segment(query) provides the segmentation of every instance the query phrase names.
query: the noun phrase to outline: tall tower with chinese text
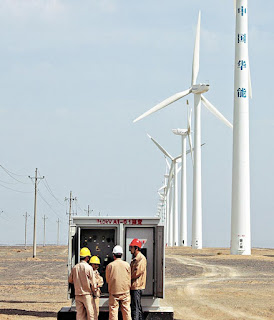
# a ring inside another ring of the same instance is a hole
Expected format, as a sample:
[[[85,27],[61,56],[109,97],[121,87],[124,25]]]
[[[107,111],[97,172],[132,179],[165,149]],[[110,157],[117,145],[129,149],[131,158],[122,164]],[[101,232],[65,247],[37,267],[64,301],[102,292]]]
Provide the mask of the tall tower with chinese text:
[[[236,23],[235,46],[235,59],[234,82],[234,105],[233,128],[233,156],[232,189],[232,202],[231,225],[231,254],[246,255],[251,255],[250,218],[250,175],[249,152],[249,97],[251,94],[248,47],[248,11],[247,0],[236,0]]]

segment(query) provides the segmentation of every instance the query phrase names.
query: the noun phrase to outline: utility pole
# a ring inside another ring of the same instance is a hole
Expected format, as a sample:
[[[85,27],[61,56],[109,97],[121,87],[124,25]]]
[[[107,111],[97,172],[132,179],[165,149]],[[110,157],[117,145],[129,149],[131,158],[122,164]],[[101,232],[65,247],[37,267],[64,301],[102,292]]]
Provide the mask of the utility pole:
[[[89,214],[93,212],[93,208],[90,212],[89,204],[88,207],[87,211],[86,209],[83,210],[87,212],[88,216],[89,216],[91,215]]]
[[[72,197],[72,191],[70,191],[70,198],[65,198],[65,201],[69,201],[69,214],[68,212],[69,216],[69,227],[70,227],[72,220],[71,215],[72,217],[72,202],[77,200],[77,198],[76,197]]]
[[[38,177],[37,174],[38,169],[36,167],[35,173],[35,177],[33,177],[29,176],[30,179],[34,179],[35,183],[35,188],[34,205],[34,223],[33,240],[33,258],[36,257],[36,215],[37,195],[37,185],[38,185],[37,181],[43,179],[44,179],[44,175],[43,177]]]
[[[25,249],[26,251],[27,241],[27,224],[28,216],[31,216],[27,214],[29,213],[26,212],[23,216],[25,217]]]
[[[72,220],[71,218],[72,212],[72,201],[73,201],[77,200],[75,196],[73,199],[72,195],[72,191],[70,191],[70,196],[69,198],[65,198],[65,201],[69,201],[69,219],[68,236],[68,253],[69,251],[68,258],[68,269],[71,270],[71,249],[70,232],[70,228]]]
[[[59,231],[60,219],[58,218],[57,222],[56,220],[57,224],[57,247],[59,244]]]
[[[44,217],[42,218],[44,221],[44,232],[43,243],[43,247],[45,247],[45,235],[46,231],[45,233],[46,229],[46,222],[45,224],[46,219],[48,219],[44,214]]]

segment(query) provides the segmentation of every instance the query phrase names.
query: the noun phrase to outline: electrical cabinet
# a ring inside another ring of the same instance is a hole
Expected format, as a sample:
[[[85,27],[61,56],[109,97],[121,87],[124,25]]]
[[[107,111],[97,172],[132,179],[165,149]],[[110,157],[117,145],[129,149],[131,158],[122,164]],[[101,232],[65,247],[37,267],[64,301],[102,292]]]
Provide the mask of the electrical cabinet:
[[[82,247],[88,247],[93,255],[100,257],[101,264],[99,270],[100,275],[104,278],[104,284],[100,301],[100,307],[107,306],[108,301],[108,291],[107,284],[105,280],[105,273],[106,267],[113,259],[112,251],[114,246],[118,244],[122,246],[124,253],[122,259],[126,261],[130,264],[132,256],[129,250],[129,244],[135,238],[141,239],[143,245],[141,251],[147,258],[147,275],[146,288],[144,291],[142,301],[143,307],[158,308],[159,304],[158,298],[163,298],[164,294],[164,228],[159,218],[153,217],[149,218],[145,217],[144,218],[98,217],[74,217],[70,227],[69,238],[68,272],[70,272],[73,266],[80,261],[79,252]],[[71,287],[69,290],[69,297],[73,299],[73,291]]]
[[[122,259],[130,263],[132,256],[129,250],[129,245],[134,238],[140,239],[143,244],[141,251],[147,258],[147,275],[146,286],[141,301],[145,319],[157,320],[162,319],[173,320],[173,307],[160,307],[160,298],[164,298],[164,273],[165,269],[164,256],[165,245],[164,244],[164,227],[159,218],[153,217],[149,218],[145,217],[138,218],[120,217],[73,217],[72,223],[69,228],[68,255],[68,273],[70,273],[73,266],[80,261],[79,252],[82,247],[88,247],[93,255],[100,257],[101,264],[99,270],[100,274],[104,279],[104,284],[100,301],[100,309],[99,320],[108,319],[108,288],[105,279],[105,273],[106,267],[113,259],[112,251],[114,246],[118,244],[123,247],[124,253]],[[76,320],[76,313],[74,301],[74,291],[73,286],[69,286],[68,292],[68,296],[72,301],[72,307],[63,307],[58,313],[57,320],[70,319]]]

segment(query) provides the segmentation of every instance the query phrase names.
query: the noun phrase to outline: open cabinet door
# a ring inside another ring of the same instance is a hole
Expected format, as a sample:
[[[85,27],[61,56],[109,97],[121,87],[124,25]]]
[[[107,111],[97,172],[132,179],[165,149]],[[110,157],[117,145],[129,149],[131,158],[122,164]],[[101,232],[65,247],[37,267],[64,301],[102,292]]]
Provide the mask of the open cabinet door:
[[[68,249],[68,277],[70,274],[72,269],[77,262],[78,252],[78,235],[76,231],[76,226],[71,225],[69,230]],[[68,299],[71,299],[75,297],[73,284],[68,283]]]
[[[157,226],[156,228],[155,239],[155,244],[156,262],[156,266],[155,287],[155,296],[159,298],[163,298],[164,296],[164,275],[165,269],[164,271],[165,266],[164,261],[164,252],[165,248],[164,241],[164,226]]]

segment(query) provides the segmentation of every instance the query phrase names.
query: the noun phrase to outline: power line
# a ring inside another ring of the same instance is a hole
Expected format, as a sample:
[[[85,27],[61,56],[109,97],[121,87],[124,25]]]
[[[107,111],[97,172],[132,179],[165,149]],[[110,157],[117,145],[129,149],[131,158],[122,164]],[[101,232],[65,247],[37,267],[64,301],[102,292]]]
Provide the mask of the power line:
[[[0,215],[1,217],[1,213],[5,215],[5,217],[2,216],[6,221],[11,222],[15,221],[15,218],[17,221],[17,218],[11,216],[6,213],[6,210],[0,209]]]
[[[7,189],[15,192],[24,193],[33,193],[30,191],[24,191],[16,190],[12,188],[10,188],[1,184],[0,185],[1,186]]]
[[[0,180],[0,182],[7,184],[17,185],[19,183],[13,182],[5,182],[7,181]]]
[[[52,207],[46,200],[42,194],[40,189],[37,188],[37,192],[38,194],[41,198],[53,212],[57,217],[61,218],[62,221],[62,218]],[[45,180],[45,177],[44,178]]]
[[[51,195],[60,205],[64,206],[64,203],[63,203],[56,197],[52,191],[52,190],[49,185],[45,177],[45,180],[43,180],[45,186],[47,190]]]
[[[5,212],[2,210],[0,210],[0,217],[5,220],[8,221],[8,219],[6,219],[6,218],[2,216],[2,212],[3,213]]]
[[[12,172],[4,167],[5,166],[0,165],[3,169],[11,174],[18,176],[22,176],[26,177],[26,175],[18,174]]]
[[[79,202],[77,198],[76,201],[76,215],[77,213],[77,207],[81,210],[84,215],[84,211],[79,204]]]
[[[61,217],[52,207],[45,199],[42,195],[40,190],[38,188],[38,193],[41,198],[48,206],[55,214],[56,216],[57,214],[57,217],[61,218]]]
[[[1,165],[0,166],[12,179],[13,179],[20,183],[25,184],[29,184],[25,182],[23,182],[13,177],[12,174],[14,175],[18,175],[11,172]],[[20,175],[18,176],[22,176],[24,175]]]

